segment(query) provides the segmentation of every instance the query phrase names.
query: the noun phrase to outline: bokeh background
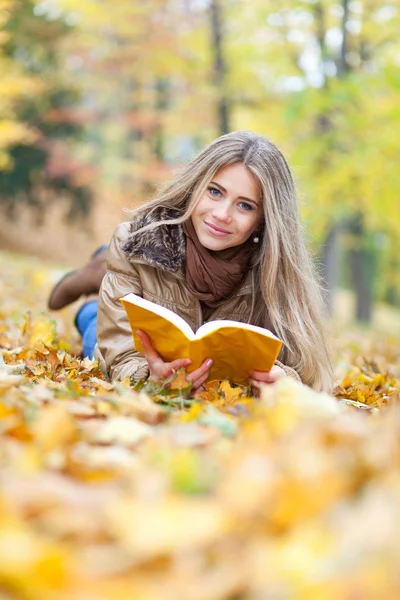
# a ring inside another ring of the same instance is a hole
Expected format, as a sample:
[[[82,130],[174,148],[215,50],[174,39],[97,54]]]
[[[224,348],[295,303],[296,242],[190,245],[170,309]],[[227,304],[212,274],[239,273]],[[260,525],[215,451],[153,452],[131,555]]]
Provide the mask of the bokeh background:
[[[97,245],[107,241],[118,222],[128,217],[123,211],[146,201],[180,164],[221,133],[237,129],[251,129],[266,136],[283,150],[295,174],[308,240],[324,278],[330,310],[369,323],[378,317],[389,328],[400,328],[400,201],[400,0],[145,0],[0,0],[0,249],[34,255],[67,266],[81,264]]]
[[[0,600],[336,600],[394,600],[400,598],[400,317],[400,42],[400,0],[35,0],[0,0]],[[126,382],[107,382],[96,361],[80,358],[81,344],[73,323],[77,304],[51,314],[45,310],[49,290],[64,272],[83,263],[96,246],[108,240],[116,224],[130,215],[122,212],[147,200],[180,164],[221,133],[237,129],[251,129],[265,135],[283,150],[294,172],[310,246],[325,282],[327,302],[335,317],[326,323],[333,336],[336,387],[332,396],[317,394],[287,378],[265,388],[257,401],[229,382],[211,382],[199,401],[184,400],[182,390],[146,388],[139,394]]]

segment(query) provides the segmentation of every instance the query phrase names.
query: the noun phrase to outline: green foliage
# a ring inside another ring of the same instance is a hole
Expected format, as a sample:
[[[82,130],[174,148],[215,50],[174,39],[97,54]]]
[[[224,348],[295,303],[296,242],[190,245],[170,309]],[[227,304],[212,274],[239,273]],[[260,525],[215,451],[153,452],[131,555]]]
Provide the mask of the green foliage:
[[[399,1],[348,3],[348,16],[343,14],[343,6],[331,1],[302,2],[291,0],[277,3],[272,1],[256,4],[256,9],[249,13],[236,2],[236,18],[240,12],[242,17],[234,26],[243,35],[251,30],[255,33],[247,38],[253,61],[259,67],[252,70],[253,85],[245,71],[248,64],[246,55],[240,56],[240,49],[236,47],[235,80],[239,82],[239,70],[243,70],[243,81],[253,94],[251,103],[236,110],[235,126],[253,128],[263,132],[286,151],[294,168],[301,195],[303,216],[311,233],[311,242],[318,253],[332,226],[338,225],[344,229],[361,213],[363,220],[365,241],[352,237],[353,248],[348,246],[348,253],[361,244],[369,248],[365,255],[374,254],[378,279],[374,286],[378,297],[395,298],[400,296],[400,273],[386,248],[395,245],[400,232],[400,206],[397,197],[400,181],[400,173],[397,167],[400,99],[398,58],[400,47],[397,31],[400,24]],[[369,273],[368,285],[373,286],[373,271],[365,264],[365,271]],[[371,243],[373,239],[385,240],[385,247]],[[264,97],[257,90],[264,81]]]
[[[0,0],[8,6],[4,29],[8,37],[0,43],[0,67],[6,64],[7,82],[0,73],[0,88],[8,102],[0,128],[0,186],[10,208],[22,198],[41,207],[44,195],[53,199],[69,194],[75,214],[90,208],[88,185],[94,175],[92,169],[82,169],[80,156],[96,167],[96,186],[123,206],[146,197],[169,176],[169,170],[218,134],[218,107],[222,94],[228,98],[229,120],[233,129],[252,129],[268,136],[288,157],[298,183],[304,219],[311,233],[311,243],[318,254],[333,224],[343,226],[362,213],[367,244],[377,256],[375,292],[379,298],[400,298],[400,273],[394,248],[400,232],[400,204],[397,199],[400,180],[398,165],[400,110],[399,40],[400,0],[350,2],[286,0],[220,0],[222,55],[227,69],[222,82],[215,77],[215,50],[211,29],[209,3],[192,0],[181,2],[117,0],[109,11],[99,0],[56,0],[52,2]],[[386,240],[384,246],[371,240]],[[6,161],[4,147],[10,148]]]
[[[82,166],[70,156],[69,144],[79,141],[83,126],[75,117],[73,109],[79,99],[79,94],[70,81],[64,79],[62,67],[63,57],[60,50],[63,39],[70,33],[67,25],[57,20],[50,21],[34,13],[35,1],[14,4],[5,25],[7,37],[2,49],[5,58],[29,76],[35,93],[21,96],[14,104],[13,109],[23,127],[31,136],[8,145],[8,160],[0,174],[0,200],[10,216],[16,214],[21,203],[26,203],[38,210],[39,216],[49,199],[53,200],[68,199],[70,206],[69,216],[73,218],[88,213],[91,202],[90,186],[81,183]]]

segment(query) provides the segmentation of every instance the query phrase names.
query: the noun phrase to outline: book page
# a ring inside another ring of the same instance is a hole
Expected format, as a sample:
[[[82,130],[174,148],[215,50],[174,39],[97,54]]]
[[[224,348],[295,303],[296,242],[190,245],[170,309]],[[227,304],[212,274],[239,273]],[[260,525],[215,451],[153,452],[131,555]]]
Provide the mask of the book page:
[[[184,319],[172,311],[166,308],[132,293],[123,296],[122,300],[145,309],[164,318],[172,323],[181,330],[188,339],[194,339],[195,335],[192,329]],[[139,325],[138,329],[143,329]]]
[[[139,329],[143,330],[148,336],[153,347],[165,362],[170,362],[178,358],[189,358],[189,347],[191,342],[189,338],[193,338],[194,334],[188,324],[180,317],[169,310],[133,294],[129,294],[120,299],[127,313],[128,319],[132,330],[134,346],[138,352],[144,354],[144,350],[140,339],[136,332]]]
[[[195,338],[198,339],[210,334],[212,332],[225,327],[244,329],[258,333],[267,337],[279,340],[279,338],[271,332],[271,331],[261,327],[245,323],[235,321],[227,320],[214,320],[216,321],[211,321],[204,324],[198,329],[195,335]]]
[[[282,343],[275,335],[265,329],[255,326],[229,321],[215,321],[202,326],[197,332],[201,334],[190,343],[190,357],[193,361],[191,368],[197,368],[205,359],[210,358],[214,360],[210,373],[210,380],[216,379],[218,380],[226,378],[234,382],[247,385],[249,377],[249,371],[253,370],[264,371],[270,371],[280,351]]]

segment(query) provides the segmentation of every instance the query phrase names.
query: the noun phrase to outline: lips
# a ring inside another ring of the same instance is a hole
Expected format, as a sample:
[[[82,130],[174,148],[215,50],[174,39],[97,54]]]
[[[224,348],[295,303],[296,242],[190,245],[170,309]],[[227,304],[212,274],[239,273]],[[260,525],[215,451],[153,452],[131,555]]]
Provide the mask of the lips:
[[[225,235],[229,235],[231,232],[211,224],[205,221],[204,223],[205,223],[208,228],[213,234],[221,236]]]

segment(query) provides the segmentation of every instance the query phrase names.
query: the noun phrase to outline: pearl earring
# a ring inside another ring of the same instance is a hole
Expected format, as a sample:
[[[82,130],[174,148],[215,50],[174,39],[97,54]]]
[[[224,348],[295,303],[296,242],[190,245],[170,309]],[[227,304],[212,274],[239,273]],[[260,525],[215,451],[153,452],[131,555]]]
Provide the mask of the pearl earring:
[[[257,243],[261,240],[260,239],[257,234],[253,239],[254,244],[255,243]]]

